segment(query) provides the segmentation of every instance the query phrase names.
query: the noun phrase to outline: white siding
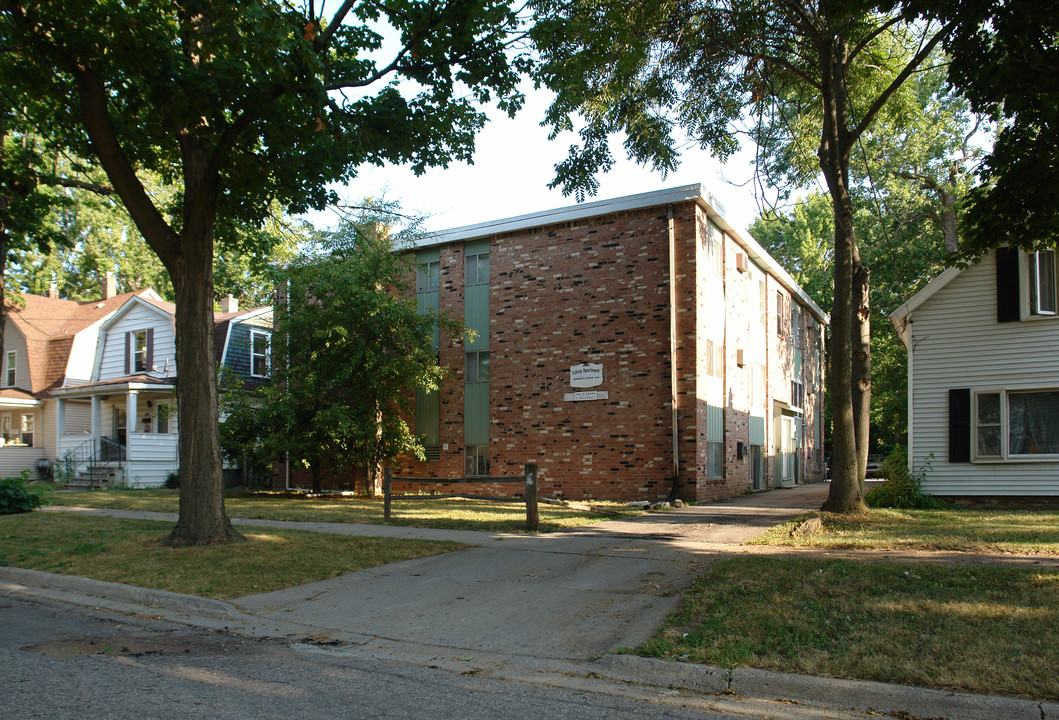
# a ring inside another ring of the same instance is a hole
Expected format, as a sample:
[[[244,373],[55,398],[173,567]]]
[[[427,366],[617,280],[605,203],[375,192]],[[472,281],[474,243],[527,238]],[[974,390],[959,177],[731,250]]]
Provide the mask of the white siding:
[[[159,377],[176,375],[174,330],[170,317],[155,308],[138,303],[132,303],[128,310],[118,317],[114,323],[107,328],[103,343],[98,379],[103,380],[127,375],[125,368],[125,333],[150,328],[154,329],[153,344],[153,365],[156,371],[149,373]]]
[[[97,345],[100,340],[100,330],[106,318],[104,318],[77,333],[74,338],[67,365],[64,386],[76,385],[90,382],[97,351]]]
[[[9,351],[16,351],[15,366],[16,370],[15,387],[28,391],[31,387],[26,342],[22,333],[12,321],[8,320],[5,325],[4,350],[3,354],[0,358],[0,387],[9,387],[7,380],[7,355]]]
[[[175,467],[177,454],[177,434],[157,434],[133,433],[128,436],[128,458],[130,462],[135,461],[167,462]]]
[[[16,477],[24,470],[30,470],[31,479],[36,479],[36,461],[43,456],[37,447],[0,447],[0,477],[6,478],[11,477]]]
[[[1059,495],[1059,462],[948,463],[948,389],[971,388],[1059,387],[1059,317],[1008,323],[997,323],[995,263],[991,254],[980,263],[967,269],[913,312],[909,329],[910,351],[913,471],[926,471],[924,489],[942,495]]]
[[[125,467],[126,486],[134,488],[155,487],[164,486],[169,474],[177,472],[177,465],[175,461],[171,462],[131,461]]]
[[[65,403],[65,435],[73,436],[91,433],[91,404],[88,402],[79,402],[71,400]]]

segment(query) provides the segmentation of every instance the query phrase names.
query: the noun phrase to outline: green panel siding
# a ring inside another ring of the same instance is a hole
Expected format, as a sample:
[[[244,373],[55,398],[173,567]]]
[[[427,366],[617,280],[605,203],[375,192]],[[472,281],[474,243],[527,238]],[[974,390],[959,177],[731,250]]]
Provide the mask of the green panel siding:
[[[749,445],[766,445],[765,421],[764,417],[751,416],[749,419]]]
[[[490,384],[487,382],[465,383],[464,424],[464,445],[487,445],[489,441],[489,394]]]
[[[488,238],[467,242],[464,247],[465,255],[471,255],[490,252],[490,239]]]
[[[489,350],[490,285],[477,285],[465,288],[465,325],[477,333],[477,337],[471,342],[466,345],[465,350],[469,352]]]
[[[440,307],[440,292],[437,290],[426,292],[417,292],[417,305],[419,313],[425,313],[432,310],[437,311]],[[417,265],[432,262],[440,262],[440,249],[436,248],[431,248],[418,251],[416,257]],[[433,347],[436,351],[440,345],[440,336],[437,324],[435,324],[433,331]]]
[[[723,408],[711,405],[707,405],[707,442],[723,442]]]
[[[416,391],[415,420],[415,434],[423,439],[424,447],[435,447],[440,446],[440,395],[438,391],[427,391],[420,389]]]
[[[440,248],[436,247],[432,248],[422,249],[416,252],[416,259],[417,263],[436,262],[440,261]]]

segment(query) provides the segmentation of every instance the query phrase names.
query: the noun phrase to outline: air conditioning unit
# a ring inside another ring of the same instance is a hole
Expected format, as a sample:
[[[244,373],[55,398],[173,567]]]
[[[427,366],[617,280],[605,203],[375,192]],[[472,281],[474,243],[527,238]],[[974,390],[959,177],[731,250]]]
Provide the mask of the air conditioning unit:
[[[735,258],[736,269],[742,273],[746,273],[749,268],[749,263],[747,253],[738,252]]]

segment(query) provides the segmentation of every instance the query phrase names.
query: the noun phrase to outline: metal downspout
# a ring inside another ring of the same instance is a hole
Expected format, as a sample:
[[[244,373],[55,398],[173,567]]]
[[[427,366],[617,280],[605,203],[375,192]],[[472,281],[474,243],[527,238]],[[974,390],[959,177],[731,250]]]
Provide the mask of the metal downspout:
[[[671,496],[675,497],[679,474],[678,394],[678,374],[676,353],[677,347],[677,305],[675,229],[673,209],[673,205],[669,204],[667,210],[669,265],[670,363],[672,428],[673,488]]]

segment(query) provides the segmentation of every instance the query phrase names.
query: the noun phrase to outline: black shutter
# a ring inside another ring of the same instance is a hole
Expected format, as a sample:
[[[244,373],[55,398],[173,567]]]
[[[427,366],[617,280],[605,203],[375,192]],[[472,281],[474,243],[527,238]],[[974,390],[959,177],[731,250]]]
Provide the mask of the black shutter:
[[[124,346],[125,350],[124,357],[124,373],[126,376],[131,374],[131,353],[132,341],[130,332],[125,332],[125,341]]]
[[[153,347],[154,331],[153,327],[146,330],[146,358],[145,362],[146,366],[145,370],[149,373],[153,370],[154,358],[154,351]]]
[[[949,462],[971,462],[971,405],[969,389],[950,389],[949,394]]]
[[[1020,321],[1020,298],[1018,254],[1017,248],[1001,247],[996,250],[997,319],[1000,323]]]

